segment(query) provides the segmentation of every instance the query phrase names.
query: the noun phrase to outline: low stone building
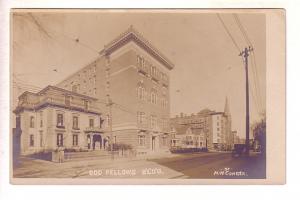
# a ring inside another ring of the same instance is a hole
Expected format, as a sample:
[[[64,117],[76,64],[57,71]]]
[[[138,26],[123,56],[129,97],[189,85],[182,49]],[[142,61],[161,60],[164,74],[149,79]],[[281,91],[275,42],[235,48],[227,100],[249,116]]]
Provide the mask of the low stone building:
[[[14,146],[14,151],[18,150],[20,155],[26,155],[44,151],[52,151],[59,148],[79,150],[84,149],[88,150],[105,148],[109,139],[105,133],[105,129],[101,114],[96,105],[97,99],[95,98],[73,92],[52,86],[49,86],[37,93],[25,92],[19,97],[18,107],[13,111],[16,115],[16,127],[13,140]]]

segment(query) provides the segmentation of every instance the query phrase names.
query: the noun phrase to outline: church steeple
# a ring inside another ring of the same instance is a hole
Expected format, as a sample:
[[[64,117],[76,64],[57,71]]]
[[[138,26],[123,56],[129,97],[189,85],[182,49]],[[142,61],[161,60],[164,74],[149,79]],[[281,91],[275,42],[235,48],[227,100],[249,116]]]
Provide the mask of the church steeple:
[[[229,104],[227,96],[226,95],[225,106],[224,111],[225,115],[230,116],[231,114],[230,113]]]

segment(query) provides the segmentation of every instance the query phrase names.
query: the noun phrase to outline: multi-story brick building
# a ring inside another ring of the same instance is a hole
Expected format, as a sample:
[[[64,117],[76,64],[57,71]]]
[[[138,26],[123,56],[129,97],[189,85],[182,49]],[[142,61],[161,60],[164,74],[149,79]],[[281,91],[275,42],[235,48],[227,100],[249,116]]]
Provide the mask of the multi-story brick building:
[[[194,138],[192,142],[194,145],[194,147],[200,147],[199,145],[204,143],[206,148],[210,149],[210,150],[214,149],[219,150],[228,150],[232,148],[233,144],[233,137],[231,131],[231,116],[228,102],[226,97],[224,112],[220,112],[212,111],[208,109],[205,109],[196,114],[186,115],[182,113],[174,118],[171,119],[171,127],[173,127],[176,136],[173,136],[173,142],[179,144],[183,142],[178,141],[183,139],[182,135],[186,135],[188,132],[181,130],[191,130],[190,133],[194,133]],[[199,136],[205,138],[202,142],[199,140]]]
[[[14,111],[16,115],[16,129],[13,140],[14,148],[14,153],[24,155],[31,154],[43,151],[53,151],[60,147],[80,150],[81,149],[89,149],[100,148],[105,144],[101,145],[103,140],[96,135],[104,133],[104,129],[101,125],[101,115],[99,110],[95,103],[96,99],[88,96],[76,93],[53,86],[49,86],[36,93],[26,92],[19,96],[18,105]]]
[[[100,57],[56,85],[59,87],[71,90],[77,93],[91,96],[98,99],[97,105],[104,114],[107,123],[112,124],[112,131],[111,135],[114,139],[113,142],[130,144],[136,149],[139,154],[161,151],[168,151],[169,147],[169,134],[170,130],[169,123],[170,112],[169,77],[169,72],[173,69],[174,65],[163,55],[155,48],[139,33],[132,26],[128,30],[106,45],[100,53]]]

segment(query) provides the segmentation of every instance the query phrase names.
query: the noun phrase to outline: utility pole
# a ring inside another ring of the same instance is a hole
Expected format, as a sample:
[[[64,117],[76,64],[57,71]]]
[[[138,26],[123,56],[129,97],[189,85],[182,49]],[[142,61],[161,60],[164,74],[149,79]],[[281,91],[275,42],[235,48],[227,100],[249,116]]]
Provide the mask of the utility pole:
[[[249,131],[250,124],[249,119],[249,88],[248,71],[248,62],[249,52],[254,50],[253,49],[253,48],[249,46],[247,49],[247,47],[238,55],[244,57],[245,68],[246,82],[246,139],[245,143],[246,149],[246,155],[249,156],[249,146],[250,148],[249,141]]]
[[[109,127],[110,139],[109,141],[110,145],[111,159],[114,160],[113,147],[113,138],[112,121],[112,110],[113,102],[110,96],[110,59],[109,55],[106,55],[106,80],[107,102],[106,106],[108,107],[109,117],[108,116],[109,123]]]
[[[113,103],[109,95],[108,96],[108,100],[107,105],[109,109],[109,124],[110,140],[110,147],[111,155],[111,159],[114,160],[113,147],[113,137],[112,122],[112,109]]]

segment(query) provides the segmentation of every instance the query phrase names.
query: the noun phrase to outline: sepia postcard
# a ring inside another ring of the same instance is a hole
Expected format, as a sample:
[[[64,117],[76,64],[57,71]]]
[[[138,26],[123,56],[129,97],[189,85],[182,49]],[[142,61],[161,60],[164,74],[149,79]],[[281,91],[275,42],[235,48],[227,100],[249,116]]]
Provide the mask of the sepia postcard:
[[[12,184],[285,184],[285,11],[281,9],[12,9],[10,15],[10,108],[10,158],[10,175]]]

